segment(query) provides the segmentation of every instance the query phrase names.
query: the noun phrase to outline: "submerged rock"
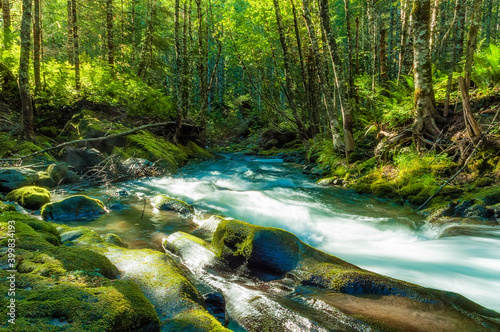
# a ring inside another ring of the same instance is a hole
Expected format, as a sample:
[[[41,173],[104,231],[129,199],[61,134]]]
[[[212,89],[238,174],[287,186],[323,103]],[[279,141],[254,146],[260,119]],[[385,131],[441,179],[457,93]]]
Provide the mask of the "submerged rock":
[[[177,212],[181,214],[194,214],[194,208],[188,204],[183,201],[171,198],[165,195],[157,195],[153,200],[153,206],[158,209],[165,211],[172,211]]]
[[[37,184],[41,186],[49,187],[50,188],[55,187],[60,184],[67,183],[71,182],[71,178],[68,175],[69,169],[68,164],[64,163],[58,163],[56,164],[52,164],[48,166],[46,170],[42,172],[38,172],[39,179],[37,180]]]
[[[82,195],[78,195],[70,197],[58,202],[46,204],[42,209],[41,215],[44,220],[63,221],[67,221],[91,217],[94,217],[100,214],[107,213],[103,203],[99,200]]]
[[[50,202],[50,192],[46,189],[40,187],[32,186],[27,186],[11,191],[6,197],[7,200],[12,201],[19,203],[22,207],[33,210],[38,210],[44,205]]]
[[[28,168],[17,167],[8,168],[0,169],[0,192],[9,192],[16,189],[26,186],[34,184],[38,179],[37,173],[33,170]]]

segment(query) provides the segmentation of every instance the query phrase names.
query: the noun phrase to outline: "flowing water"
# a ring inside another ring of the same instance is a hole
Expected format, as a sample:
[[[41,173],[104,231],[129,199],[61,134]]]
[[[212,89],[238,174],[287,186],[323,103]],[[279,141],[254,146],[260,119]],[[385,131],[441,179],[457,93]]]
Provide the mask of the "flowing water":
[[[425,286],[459,293],[488,308],[500,311],[500,227],[478,227],[455,229],[454,236],[441,237],[447,226],[434,226],[426,224],[423,218],[410,209],[391,202],[360,195],[340,188],[326,188],[317,186],[314,180],[303,174],[299,166],[287,165],[276,159],[239,158],[235,160],[229,159],[190,165],[180,170],[177,175],[163,178],[139,180],[120,184],[114,188],[102,189],[96,188],[86,193],[108,202],[115,210],[111,213],[84,224],[100,233],[115,232],[133,247],[157,247],[162,237],[177,231],[189,232],[195,229],[199,220],[217,214],[259,225],[279,227],[292,232],[305,242],[322,250],[363,268],[379,273]],[[180,217],[174,213],[154,210],[147,202],[147,198],[161,193],[183,200],[195,206],[197,215],[193,220]]]

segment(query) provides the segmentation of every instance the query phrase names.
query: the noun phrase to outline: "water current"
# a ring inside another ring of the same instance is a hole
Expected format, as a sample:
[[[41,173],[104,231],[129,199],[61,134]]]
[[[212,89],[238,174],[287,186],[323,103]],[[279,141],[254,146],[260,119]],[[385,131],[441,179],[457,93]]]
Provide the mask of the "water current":
[[[214,214],[241,220],[258,225],[278,227],[293,232],[303,241],[315,247],[368,270],[425,286],[459,293],[488,308],[500,311],[500,228],[491,226],[462,227],[462,231],[452,232],[453,236],[442,236],[448,226],[426,224],[423,218],[410,208],[394,202],[361,195],[341,188],[326,188],[315,185],[315,179],[303,174],[300,166],[284,163],[278,159],[261,159],[246,157],[227,156],[225,160],[193,164],[183,168],[175,175],[162,178],[144,179],[123,183],[111,188],[94,188],[86,193],[109,203],[113,211],[93,221],[77,222],[102,233],[115,232],[133,247],[158,247],[161,238],[177,231],[191,232],[199,221]],[[196,216],[192,219],[185,219],[171,212],[155,211],[147,200],[157,194],[165,194],[184,201],[196,207]]]

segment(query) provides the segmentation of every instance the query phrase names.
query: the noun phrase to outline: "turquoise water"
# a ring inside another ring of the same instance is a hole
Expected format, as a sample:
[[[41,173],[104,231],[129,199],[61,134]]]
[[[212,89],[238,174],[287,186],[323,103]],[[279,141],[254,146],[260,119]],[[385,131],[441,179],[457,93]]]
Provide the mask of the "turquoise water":
[[[484,228],[473,236],[439,237],[445,228],[426,224],[423,217],[417,214],[411,209],[392,202],[361,195],[339,188],[326,188],[315,185],[315,180],[303,174],[298,166],[283,164],[280,160],[248,158],[241,157],[237,160],[224,160],[190,165],[180,170],[178,174],[169,177],[139,180],[120,184],[116,187],[104,189],[93,189],[87,193],[122,208],[84,224],[100,233],[115,232],[133,247],[149,247],[158,248],[162,237],[180,230],[187,232],[194,230],[199,222],[213,213],[259,225],[279,227],[292,232],[305,242],[363,268],[428,287],[457,292],[486,307],[500,312],[500,229],[492,227]],[[193,218],[182,218],[171,212],[155,211],[149,203],[151,198],[158,193],[181,199],[195,206],[197,215]],[[127,195],[117,195],[116,191],[126,191]]]

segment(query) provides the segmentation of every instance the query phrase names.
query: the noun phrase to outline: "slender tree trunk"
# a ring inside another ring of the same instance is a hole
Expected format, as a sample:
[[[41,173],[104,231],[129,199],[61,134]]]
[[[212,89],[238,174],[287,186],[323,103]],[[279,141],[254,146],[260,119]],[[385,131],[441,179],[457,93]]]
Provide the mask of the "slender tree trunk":
[[[40,0],[34,0],[34,22],[33,29],[34,49],[33,47],[34,53],[34,58],[33,62],[34,66],[35,96],[39,96],[38,95],[41,89],[40,66],[41,56],[40,51],[41,53],[41,25]]]
[[[74,50],[73,33],[73,29],[72,8],[72,0],[67,0],[67,17],[68,23],[67,27],[68,31],[67,38],[67,51],[68,61],[70,65],[74,65]]]
[[[413,15],[414,73],[415,97],[415,113],[416,115],[413,129],[415,136],[427,136],[435,139],[439,134],[439,130],[436,124],[437,112],[435,106],[435,99],[433,90],[431,60],[429,48],[430,30],[430,0],[415,0],[412,11]]]
[[[360,26],[359,17],[356,17],[356,63],[355,72],[355,76],[359,76],[360,71],[359,54],[359,28]]]
[[[355,98],[356,92],[354,81],[354,69],[353,48],[351,28],[351,15],[349,7],[350,5],[350,0],[344,0],[344,6],[346,18],[346,28],[348,47],[348,55],[349,59],[348,66],[348,73],[349,95],[349,99]]]
[[[376,83],[377,65],[377,56],[378,58],[377,49],[377,33],[375,13],[375,7],[374,9],[375,0],[367,0],[367,12],[368,24],[369,28],[368,29],[371,42],[372,68],[371,66],[372,72],[372,91],[374,91]]]
[[[21,27],[21,47],[19,73],[19,86],[22,108],[22,136],[26,139],[31,139],[34,137],[33,124],[33,114],[32,103],[29,80],[30,54],[31,33],[32,9],[32,0],[23,0],[23,5]]]
[[[115,62],[113,32],[113,0],[106,0],[106,24],[107,42],[108,64],[109,64],[111,69],[113,68]]]
[[[353,136],[353,125],[352,112],[347,95],[348,95],[343,80],[341,71],[342,65],[338,53],[338,49],[334,35],[331,26],[332,26],[329,11],[328,0],[320,0],[320,19],[324,33],[327,39],[328,52],[332,63],[335,85],[338,92],[339,102],[340,108],[342,113],[343,123],[344,139],[346,156],[353,152],[355,148]]]
[[[451,89],[453,78],[453,73],[455,69],[459,56],[459,50],[461,47],[459,41],[459,31],[456,27],[453,31],[452,49],[451,60],[449,65],[449,69],[447,82],[447,86],[444,105],[443,117],[448,117],[449,113],[450,97],[451,93]],[[461,0],[456,0],[454,19],[452,23],[452,29],[454,24],[454,23],[458,16],[461,10]]]
[[[137,48],[136,41],[136,25],[135,21],[136,17],[136,8],[135,10],[136,4],[136,0],[131,0],[131,26],[130,30],[131,36],[132,49],[131,54],[131,60],[132,64],[135,64],[136,56],[136,46]]]
[[[298,114],[296,103],[296,98],[295,83],[293,80],[291,67],[291,57],[288,46],[285,36],[285,32],[283,26],[281,10],[279,4],[279,0],[273,0],[275,10],[276,18],[280,40],[282,48],[284,61],[285,79],[286,86],[288,99],[290,108],[294,117],[295,122],[299,131],[300,136],[303,142],[307,142],[308,136],[304,126]]]
[[[478,33],[481,21],[481,14],[482,0],[474,0],[472,13],[471,18],[471,24],[469,33],[469,37],[467,47],[466,61],[465,68],[465,90],[468,95],[469,91],[471,78],[472,67],[474,59],[474,54],[476,50],[477,46],[477,41]]]
[[[174,138],[175,141],[177,141],[179,137],[180,133],[182,118],[181,91],[180,82],[181,84],[181,74],[182,66],[181,59],[180,26],[179,18],[180,14],[180,9],[179,0],[175,0],[174,7],[174,29],[175,51],[175,61],[174,84],[174,92],[176,107],[176,128]]]
[[[380,52],[380,74],[381,86],[385,86],[388,80],[387,64],[386,59],[386,30],[381,28],[380,33],[380,48],[379,46]]]
[[[430,40],[429,44],[431,57],[431,60],[434,54],[437,28],[437,20],[439,9],[439,0],[431,0],[431,11],[430,32]]]
[[[319,83],[322,94],[323,101],[327,116],[329,120],[330,127],[333,143],[334,150],[339,150],[343,145],[343,143],[338,130],[338,121],[337,116],[334,111],[334,107],[325,71],[326,65],[325,65],[323,56],[321,55],[315,29],[312,20],[310,10],[310,4],[309,0],[302,0],[303,14],[310,41],[315,62],[319,78]]]
[[[80,70],[79,47],[79,34],[78,30],[77,11],[77,0],[72,0],[72,7],[71,5],[72,13],[73,36],[73,46],[74,54],[73,61],[74,59],[75,82],[75,86],[76,90],[80,90]]]
[[[207,53],[208,51],[207,47],[208,40],[207,27],[203,25],[204,18],[202,4],[201,0],[196,0],[197,9],[198,29],[198,71],[200,82],[200,108],[201,122],[202,126],[205,126],[207,121],[208,86],[207,77],[207,67],[208,57]]]
[[[155,4],[156,6],[155,0],[151,0],[153,1],[149,2],[148,19],[142,48],[141,53],[138,70],[138,77],[144,77],[151,63],[153,32],[153,22],[155,15]]]
[[[190,41],[188,33],[189,26],[191,23],[190,17],[191,7],[191,0],[189,2],[189,11],[188,9],[188,5],[184,2],[183,10],[183,14],[184,20],[183,25],[182,50],[182,60],[181,83],[181,106],[182,114],[185,118],[188,114],[189,109],[190,89],[190,77],[189,72],[191,64],[190,45]]]
[[[1,0],[2,4],[2,14],[3,24],[4,40],[4,44],[6,49],[10,49],[12,36],[11,35],[11,24],[10,5],[9,0]]]
[[[409,16],[408,10],[409,6],[409,2],[414,0],[402,0],[401,21],[402,21],[401,34],[401,39],[399,56],[398,61],[398,74],[397,81],[399,85],[399,83],[402,73],[403,75],[404,63],[408,34],[409,20]]]

